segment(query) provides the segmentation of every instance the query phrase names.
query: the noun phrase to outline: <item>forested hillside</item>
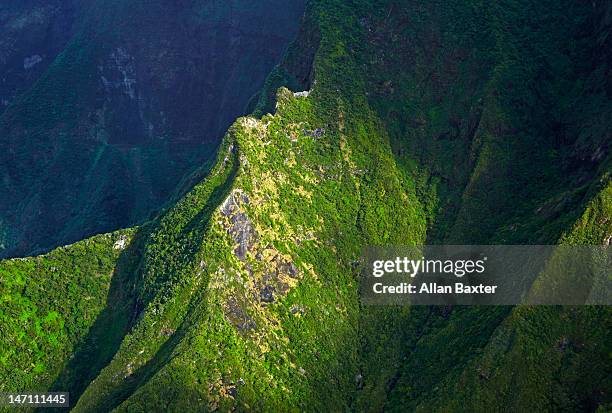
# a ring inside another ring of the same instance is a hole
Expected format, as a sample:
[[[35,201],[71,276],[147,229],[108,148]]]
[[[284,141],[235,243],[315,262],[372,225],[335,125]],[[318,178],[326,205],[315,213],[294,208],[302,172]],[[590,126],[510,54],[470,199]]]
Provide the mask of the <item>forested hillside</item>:
[[[612,408],[612,311],[609,306],[427,307],[371,307],[360,304],[358,283],[359,261],[363,246],[445,244],[537,244],[610,245],[612,237],[612,162],[609,149],[611,125],[612,7],[606,1],[464,0],[420,2],[409,0],[311,0],[292,43],[251,105],[252,115],[238,118],[228,130],[207,175],[145,225],[83,241],[40,257],[0,261],[0,348],[11,348],[0,357],[0,392],[32,388],[71,392],[73,411],[232,411],[259,412],[328,411],[603,412]]]

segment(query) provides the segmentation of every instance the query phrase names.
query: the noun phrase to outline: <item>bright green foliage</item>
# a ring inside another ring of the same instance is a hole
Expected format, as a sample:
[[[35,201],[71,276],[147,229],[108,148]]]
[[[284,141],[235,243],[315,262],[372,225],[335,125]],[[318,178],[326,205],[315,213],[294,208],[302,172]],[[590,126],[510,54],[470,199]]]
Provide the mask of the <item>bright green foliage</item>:
[[[254,116],[240,118],[230,128],[209,175],[153,222],[138,230],[129,280],[132,308],[125,335],[100,347],[109,355],[102,370],[80,382],[62,381],[82,395],[74,411],[371,411],[562,411],[593,410],[610,402],[610,311],[604,308],[488,307],[434,308],[361,308],[356,277],[361,248],[368,245],[418,245],[428,242],[602,244],[611,241],[610,162],[602,142],[606,118],[586,129],[584,116],[569,117],[570,108],[584,104],[603,114],[609,104],[600,88],[573,90],[581,78],[599,85],[602,77],[582,66],[588,41],[579,36],[594,19],[588,6],[524,1],[483,2],[343,1],[311,1],[303,30],[263,90]],[[281,86],[311,90],[307,97]],[[127,311],[118,309],[110,312],[120,319]],[[91,360],[91,351],[78,360]]]
[[[82,396],[76,411],[93,411],[116,406],[120,409],[165,407],[172,410],[200,404],[225,410],[236,403],[245,410],[274,411],[348,409],[360,366],[359,311],[353,263],[358,260],[361,245],[397,243],[415,244],[424,242],[425,219],[410,183],[397,169],[386,138],[359,91],[349,82],[346,93],[341,95],[320,85],[341,83],[321,76],[311,97],[296,97],[287,89],[279,90],[276,113],[262,118],[241,118],[229,131],[216,168],[207,179],[160,219],[158,229],[153,231],[143,259],[143,298],[150,304],[112,362]],[[336,42],[322,43],[320,47],[335,51],[318,64],[351,69],[352,60],[345,53],[335,54]],[[251,234],[244,258],[237,253],[231,236],[236,230]],[[262,301],[264,291],[273,291],[274,302]],[[207,206],[222,203],[222,207],[210,211]],[[207,190],[220,194],[209,199]],[[237,201],[237,210],[226,211]],[[326,104],[334,96],[334,106]],[[172,398],[163,389],[172,390]]]
[[[78,351],[85,337],[99,319],[104,308],[108,305],[109,293],[113,280],[117,279],[118,263],[123,250],[119,245],[128,243],[133,231],[128,230],[97,237],[58,249],[42,257],[8,260],[0,263],[0,321],[2,328],[0,363],[0,391],[20,391],[24,389],[45,389],[51,386],[71,355]],[[123,292],[119,297],[124,298]]]

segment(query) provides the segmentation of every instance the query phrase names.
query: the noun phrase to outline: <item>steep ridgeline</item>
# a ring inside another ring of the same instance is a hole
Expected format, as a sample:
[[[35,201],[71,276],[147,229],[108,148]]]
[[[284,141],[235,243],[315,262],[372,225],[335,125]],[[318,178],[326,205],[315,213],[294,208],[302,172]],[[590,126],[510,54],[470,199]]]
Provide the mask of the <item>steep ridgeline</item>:
[[[240,0],[221,2],[194,0],[177,2],[140,0],[121,1],[77,0],[73,2],[11,1],[0,6],[0,67],[1,71],[0,97],[4,102],[0,119],[0,256],[16,256],[37,253],[99,233],[133,225],[147,219],[178,191],[190,188],[194,182],[185,178],[199,166],[203,169],[194,177],[200,180],[223,134],[236,117],[242,114],[297,31],[303,11],[303,1],[265,0],[254,4]]]
[[[549,1],[505,1],[491,5],[469,0],[436,2],[327,0],[309,2],[302,29],[280,65],[270,75],[251,116],[240,118],[229,128],[208,176],[152,222],[132,231],[93,238],[42,257],[0,262],[2,329],[11,333],[0,344],[15,349],[0,363],[0,391],[21,390],[25,387],[71,391],[76,412],[135,411],[480,411],[593,411],[611,403],[612,310],[605,307],[556,307],[370,308],[359,304],[356,273],[362,246],[439,242],[608,244],[612,233],[612,189],[609,151],[609,43],[610,11],[602,4]],[[62,300],[22,286],[30,279],[50,280],[56,295],[74,285],[56,281],[75,268],[80,287],[94,304],[83,308],[74,294]],[[38,355],[33,366],[27,354]]]

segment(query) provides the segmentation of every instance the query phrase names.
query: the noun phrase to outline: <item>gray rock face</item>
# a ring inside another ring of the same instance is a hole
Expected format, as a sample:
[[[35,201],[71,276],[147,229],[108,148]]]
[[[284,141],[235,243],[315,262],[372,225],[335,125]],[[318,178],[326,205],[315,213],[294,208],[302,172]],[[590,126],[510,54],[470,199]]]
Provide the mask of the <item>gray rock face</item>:
[[[234,189],[221,205],[219,209],[222,216],[226,218],[225,223],[227,232],[235,243],[234,252],[235,256],[245,264],[245,268],[254,286],[252,293],[254,298],[264,305],[275,302],[277,298],[286,295],[290,288],[291,281],[301,278],[300,271],[291,258],[281,254],[269,245],[263,246],[257,243],[258,235],[245,209],[250,203],[249,197],[240,189]],[[256,276],[252,264],[246,255],[250,253],[250,258],[261,262],[266,254],[271,257],[260,277]],[[300,309],[299,313],[303,313],[303,309]]]
[[[248,197],[240,191],[233,191],[223,204],[220,209],[221,214],[229,217],[231,225],[228,229],[228,232],[234,241],[238,244],[235,249],[234,252],[241,261],[245,260],[247,252],[251,250],[256,239],[256,233],[246,213],[240,210],[240,206],[249,203]]]
[[[260,291],[260,297],[261,301],[265,303],[269,303],[274,302],[275,299],[274,294],[274,287],[269,285],[265,285]]]
[[[236,298],[232,297],[228,298],[227,306],[226,315],[232,324],[241,332],[246,332],[251,331],[257,328],[257,325],[251,316],[243,309],[242,305],[238,302]]]
[[[43,59],[40,55],[36,54],[35,55],[28,57],[27,56],[24,60],[24,65],[23,63],[24,70],[28,70],[32,68],[38,64],[43,61]]]

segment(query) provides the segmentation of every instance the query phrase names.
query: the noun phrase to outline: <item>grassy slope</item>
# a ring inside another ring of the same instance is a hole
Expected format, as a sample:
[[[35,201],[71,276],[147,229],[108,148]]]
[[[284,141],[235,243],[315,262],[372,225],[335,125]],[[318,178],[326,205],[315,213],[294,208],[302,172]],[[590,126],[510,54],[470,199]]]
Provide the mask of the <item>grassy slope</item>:
[[[509,312],[502,309],[461,309],[453,313],[448,322],[420,337],[400,371],[400,378],[393,388],[386,403],[386,409],[390,411],[414,410],[419,411],[593,411],[610,403],[612,368],[610,352],[612,313],[609,307],[534,307],[520,306],[511,310],[505,318],[495,318],[495,314]],[[602,244],[612,231],[609,218],[612,211],[611,185],[609,185],[590,202],[580,220],[560,240],[561,244],[577,245]],[[490,320],[482,320],[484,314]]]
[[[143,256],[131,278],[135,280],[133,328],[122,340],[112,360],[87,387],[75,411],[228,410],[234,407],[243,411],[325,411],[397,409],[493,411],[509,406],[539,410],[587,409],[607,400],[609,355],[607,325],[612,317],[606,309],[551,308],[365,309],[359,308],[353,265],[362,245],[417,244],[425,241],[427,223],[432,242],[448,239],[467,242],[548,240],[572,243],[601,243],[609,235],[610,195],[606,163],[577,169],[587,187],[557,215],[536,218],[527,229],[508,230],[518,218],[532,215],[533,205],[519,207],[515,213],[481,214],[471,197],[486,211],[515,190],[490,156],[503,156],[513,165],[525,150],[501,149],[518,122],[504,106],[507,96],[495,99],[512,65],[495,66],[501,59],[488,49],[502,41],[494,35],[466,52],[454,43],[473,45],[472,36],[489,32],[489,13],[500,18],[502,10],[480,8],[478,2],[452,2],[440,20],[429,20],[436,7],[413,13],[409,3],[328,1],[311,3],[308,23],[317,36],[304,36],[306,57],[316,44],[315,85],[310,97],[294,97],[286,88],[279,91],[276,114],[239,119],[229,131],[211,174],[143,232]],[[537,198],[525,201],[539,206],[580,184],[580,179],[559,182],[559,166],[547,158],[545,174],[532,175],[534,164],[522,172],[543,184],[534,188]],[[455,52],[448,62],[426,60],[448,56],[435,48],[430,56],[415,56],[412,50],[388,50],[388,56],[372,56],[396,44],[410,44],[418,51],[430,51],[432,42]],[[284,80],[268,82],[273,89],[289,80],[302,87],[310,82],[298,65],[290,61],[283,66]],[[556,226],[532,236],[527,230],[550,220]],[[596,134],[580,143],[587,153],[599,146]],[[442,36],[430,29],[432,21],[454,29]],[[406,30],[411,42],[398,41],[397,23]],[[364,20],[364,15],[393,20],[390,25]],[[484,183],[492,181],[491,197],[482,197]],[[460,12],[468,14],[449,26],[447,19]],[[554,183],[557,192],[538,193],[540,188]],[[268,89],[258,108],[270,107]],[[295,46],[288,60],[304,58]],[[400,10],[421,22],[406,22]],[[572,141],[558,150],[572,152]],[[416,72],[403,70],[408,60]],[[245,256],[235,245],[243,240]],[[540,133],[529,130],[533,141]]]
[[[315,89],[309,98],[295,98],[286,88],[280,91],[276,115],[240,119],[226,136],[228,162],[235,162],[235,176],[222,196],[242,199],[238,209],[227,216],[222,213],[225,207],[205,213],[206,218],[183,229],[176,223],[187,220],[183,205],[204,202],[198,188],[165,217],[145,259],[145,281],[169,252],[183,244],[176,238],[201,226],[206,235],[195,253],[171,253],[181,270],[163,285],[176,290],[168,295],[165,287],[155,293],[140,322],[124,342],[117,356],[85,393],[75,410],[88,412],[115,406],[120,410],[162,408],[172,410],[201,405],[224,410],[236,404],[243,410],[271,411],[318,410],[347,410],[359,371],[359,310],[351,263],[358,259],[360,244],[417,243],[424,241],[425,219],[410,184],[398,172],[386,137],[367,105],[353,66],[346,40],[336,33],[354,26],[350,9],[324,7],[315,9],[323,36],[316,64],[319,75]],[[233,253],[232,231],[237,230],[244,213],[253,235],[244,262]],[[265,291],[273,291],[275,299],[270,304],[262,300]],[[323,136],[313,137],[309,131],[324,128]],[[231,174],[222,162],[220,174]],[[160,335],[160,329],[167,329],[167,336]],[[157,277],[151,285],[161,285]],[[171,296],[166,302],[158,296]]]
[[[130,251],[115,247],[115,243],[124,238],[129,241],[134,231],[128,230],[112,234],[102,235],[59,249],[41,257],[8,260],[0,262],[0,317],[2,328],[0,367],[0,391],[19,391],[25,389],[48,389],[59,376],[71,356],[82,349],[85,338],[101,319],[113,300],[128,302],[125,291],[118,291],[117,283],[122,282],[125,275],[121,273],[128,262]],[[122,325],[118,324],[111,327],[120,330]],[[112,331],[105,331],[104,335],[112,336]]]

